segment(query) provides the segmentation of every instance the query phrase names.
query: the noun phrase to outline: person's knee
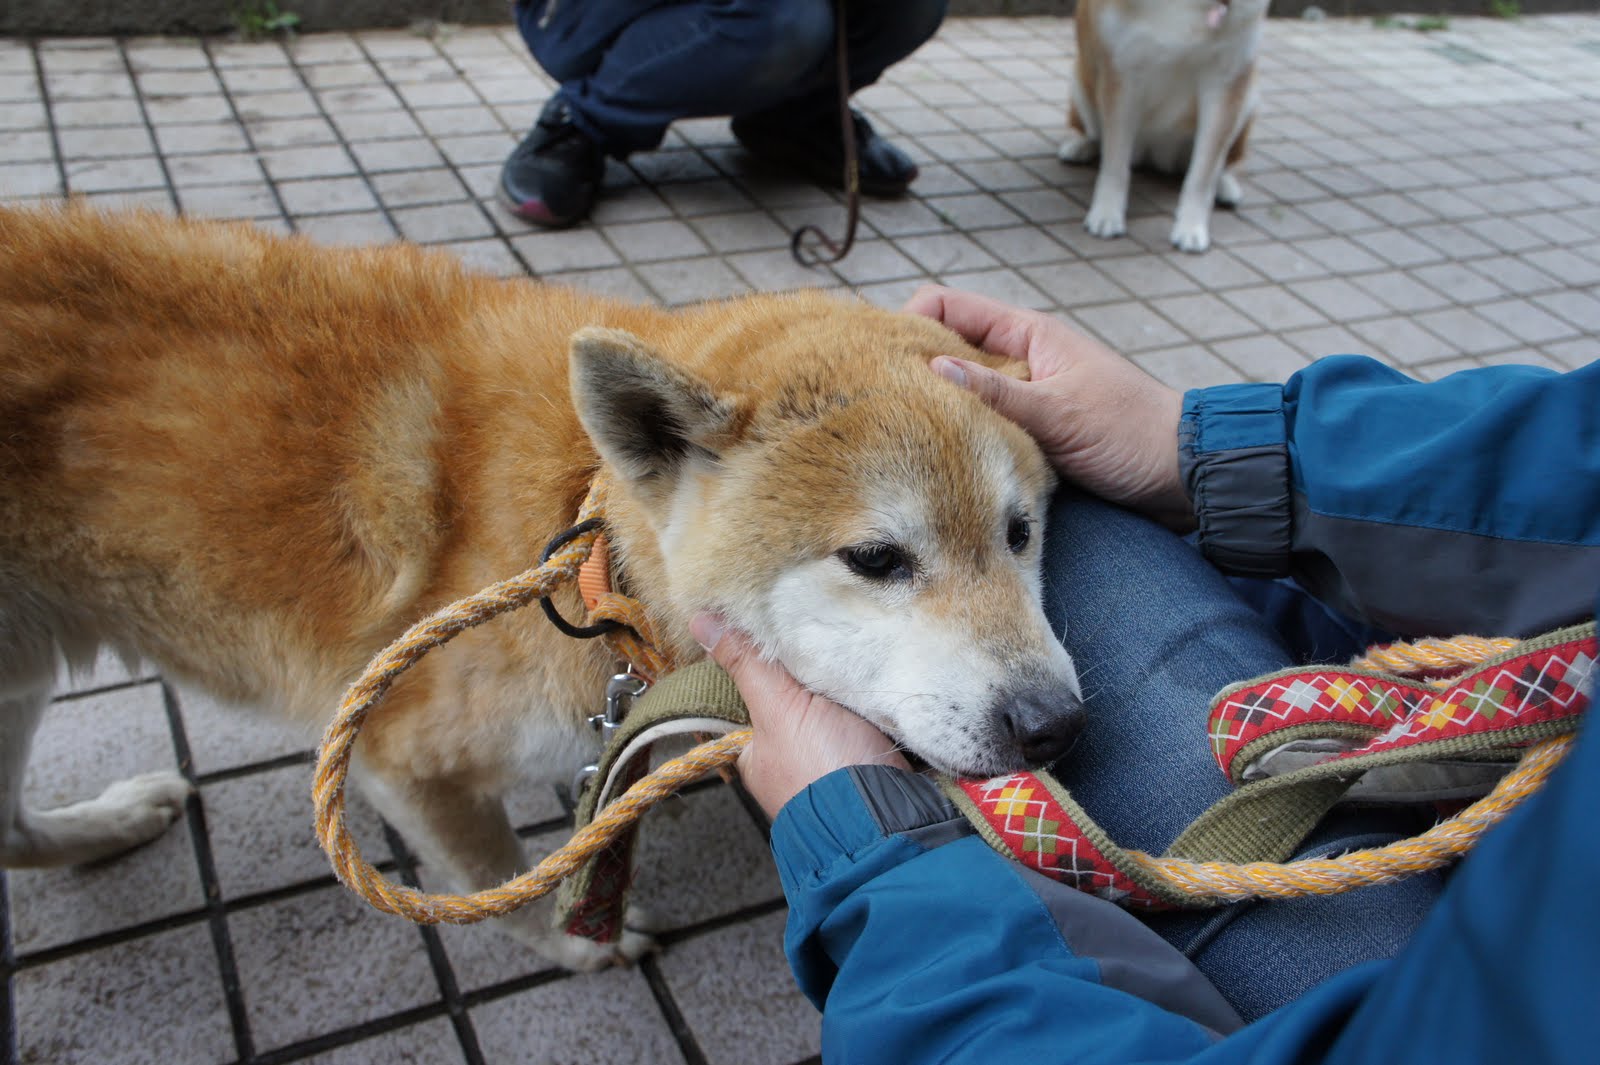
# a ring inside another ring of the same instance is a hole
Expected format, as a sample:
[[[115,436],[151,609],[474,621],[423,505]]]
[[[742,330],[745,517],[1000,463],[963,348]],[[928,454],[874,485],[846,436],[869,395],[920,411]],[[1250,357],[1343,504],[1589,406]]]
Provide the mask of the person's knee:
[[[718,29],[729,37],[729,47],[739,55],[741,109],[760,105],[767,97],[781,96],[823,67],[835,41],[833,8],[829,0],[786,0],[782,3],[742,5],[741,17],[726,19]]]
[[[941,25],[947,12],[948,0],[901,0],[897,3],[885,5],[885,17],[880,21],[879,45],[890,58],[889,62],[897,62],[909,55],[934,35]],[[850,18],[847,7],[846,19]]]

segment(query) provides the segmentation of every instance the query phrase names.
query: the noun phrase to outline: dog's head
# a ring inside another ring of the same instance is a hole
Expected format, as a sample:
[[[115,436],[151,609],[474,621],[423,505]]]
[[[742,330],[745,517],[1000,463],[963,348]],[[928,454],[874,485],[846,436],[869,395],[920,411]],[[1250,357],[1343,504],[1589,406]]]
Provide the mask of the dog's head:
[[[580,419],[615,479],[612,513],[625,569],[680,628],[696,610],[716,610],[807,685],[875,723],[935,767],[965,775],[992,775],[1049,762],[1068,749],[1082,724],[1081,695],[1072,662],[1054,638],[1041,609],[1040,552],[1046,506],[1055,478],[1034,442],[1017,427],[926,368],[936,354],[982,358],[938,324],[817,295],[742,300],[692,312],[655,351],[627,332],[587,328],[575,337],[571,353],[572,387]]]

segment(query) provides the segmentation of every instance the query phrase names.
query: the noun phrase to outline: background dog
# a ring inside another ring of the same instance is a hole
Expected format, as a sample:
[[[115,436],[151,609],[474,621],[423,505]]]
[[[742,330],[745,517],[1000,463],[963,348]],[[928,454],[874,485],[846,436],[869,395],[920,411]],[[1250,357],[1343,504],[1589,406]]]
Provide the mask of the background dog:
[[[686,624],[697,610],[717,610],[808,684],[882,726],[936,767],[985,776],[1054,759],[1069,745],[1082,718],[1077,676],[1040,610],[1039,541],[1053,474],[1026,433],[925,368],[936,354],[983,358],[938,324],[820,295],[759,296],[669,313],[536,284],[467,275],[453,258],[408,247],[328,249],[244,227],[70,210],[0,213],[0,864],[18,866],[87,862],[153,838],[179,815],[189,785],[173,772],[115,784],[98,798],[57,810],[32,810],[20,794],[31,736],[48,703],[60,659],[83,665],[105,644],[228,699],[320,726],[370,657],[420,615],[526,568],[553,534],[568,526],[598,469],[613,479],[607,515],[617,567],[681,661],[700,657]],[[357,782],[424,860],[459,891],[490,887],[524,864],[500,795],[524,773],[562,782],[593,754],[592,713],[614,665],[601,645],[565,639],[534,610],[470,631],[408,673],[367,723],[357,752]],[[610,961],[609,950],[555,934],[531,908],[506,919],[509,929],[564,965],[587,969]],[[619,949],[634,957],[650,943],[635,933]],[[569,618],[583,613],[571,592],[556,598]]]
[[[1241,190],[1230,168],[1242,158],[1256,103],[1253,84],[1255,61],[1269,0],[1080,0],[1075,11],[1078,54],[1069,107],[1069,135],[1058,153],[1065,163],[1101,163],[1085,228],[1104,239],[1124,234],[1130,170],[1140,164],[1185,176],[1170,241],[1181,250],[1200,253],[1209,247],[1209,218],[1213,202],[1235,205]]]

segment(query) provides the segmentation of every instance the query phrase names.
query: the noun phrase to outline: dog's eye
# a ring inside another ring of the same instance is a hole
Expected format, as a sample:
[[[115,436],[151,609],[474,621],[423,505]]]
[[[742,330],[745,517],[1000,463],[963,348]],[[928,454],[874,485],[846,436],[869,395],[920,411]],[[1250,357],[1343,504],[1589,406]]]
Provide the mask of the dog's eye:
[[[1019,553],[1027,547],[1030,541],[1032,521],[1025,517],[1018,516],[1011,519],[1007,529],[1007,543],[1010,550],[1014,553]]]
[[[892,545],[880,543],[871,543],[844,548],[839,554],[850,570],[868,580],[881,581],[905,580],[912,576],[912,562],[905,553]]]

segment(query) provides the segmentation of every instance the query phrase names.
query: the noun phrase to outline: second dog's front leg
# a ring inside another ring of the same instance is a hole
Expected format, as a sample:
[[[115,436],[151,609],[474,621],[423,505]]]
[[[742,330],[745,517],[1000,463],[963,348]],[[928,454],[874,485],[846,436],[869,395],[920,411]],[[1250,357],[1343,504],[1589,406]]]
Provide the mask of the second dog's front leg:
[[[428,869],[436,870],[446,889],[466,893],[497,886],[529,868],[523,850],[500,797],[481,795],[450,781],[397,779],[366,771],[360,778],[362,789]],[[550,961],[576,971],[594,971],[620,961],[634,961],[654,948],[654,941],[646,934],[629,929],[617,944],[606,945],[566,934],[552,925],[553,894],[492,922],[496,928],[524,942]]]
[[[1200,253],[1209,248],[1209,219],[1213,204],[1223,194],[1222,182],[1227,154],[1246,121],[1250,74],[1247,70],[1229,85],[1202,88],[1198,103],[1198,119],[1194,147],[1181,192],[1171,237],[1173,245],[1185,252]],[[1230,180],[1227,193],[1232,202],[1237,202],[1239,192],[1237,182]]]
[[[1089,233],[1102,238],[1116,237],[1125,233],[1127,201],[1137,128],[1136,94],[1113,78],[1104,78],[1099,92],[1101,129],[1100,164],[1090,208],[1084,223]]]

